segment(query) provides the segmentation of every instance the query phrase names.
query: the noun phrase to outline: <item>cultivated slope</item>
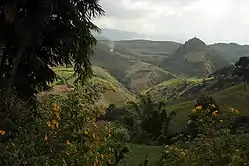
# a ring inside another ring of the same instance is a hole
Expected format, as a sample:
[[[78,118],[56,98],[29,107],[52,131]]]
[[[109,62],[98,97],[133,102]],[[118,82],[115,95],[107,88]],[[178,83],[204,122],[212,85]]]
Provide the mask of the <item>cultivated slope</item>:
[[[130,100],[134,100],[134,97],[132,93],[128,91],[128,90],[103,68],[95,66],[93,66],[93,68],[94,76],[89,80],[91,85],[95,86],[96,90],[100,91],[102,97],[100,101],[97,103],[103,106],[107,106],[109,104],[125,104],[125,102]],[[73,86],[74,79],[75,80],[74,74],[73,76],[74,72],[73,68],[56,67],[58,68],[54,68],[54,70],[59,77],[59,79],[53,85],[54,91],[51,93],[63,93],[61,92],[70,90],[69,86],[65,85],[68,84]]]
[[[160,41],[140,40],[123,40],[125,41],[121,41],[115,42],[115,49],[119,49],[120,47],[124,47],[132,51],[134,51],[133,52],[132,56],[149,63],[153,64],[157,66],[160,65],[161,62],[170,56],[179,48],[181,44],[175,42],[167,41]]]
[[[104,43],[100,41],[97,45],[94,50],[94,54],[92,57],[92,63],[97,66],[103,67],[119,81],[125,85],[128,89],[134,92],[139,92],[159,83],[170,79],[174,77],[172,74],[162,69],[151,64],[147,63],[132,56],[132,52],[126,51],[125,48],[122,50],[116,50],[112,51],[112,45],[110,44]]]

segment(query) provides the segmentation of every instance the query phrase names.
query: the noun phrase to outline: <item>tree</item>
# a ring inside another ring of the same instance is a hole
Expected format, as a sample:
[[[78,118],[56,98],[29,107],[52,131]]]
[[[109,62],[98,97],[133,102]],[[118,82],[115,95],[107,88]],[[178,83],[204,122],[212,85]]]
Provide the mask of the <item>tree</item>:
[[[249,57],[241,57],[237,63],[236,61],[234,75],[236,75],[240,77],[242,77],[245,82],[249,82]]]
[[[24,99],[28,99],[40,90],[44,90],[49,89],[48,83],[52,82],[56,79],[56,75],[51,68],[60,65],[74,65],[75,74],[78,76],[77,82],[82,81],[92,73],[91,69],[90,56],[92,52],[91,47],[95,45],[96,41],[91,32],[94,31],[99,31],[98,27],[90,21],[94,18],[103,15],[104,12],[97,0],[11,0],[0,1],[0,89],[12,88],[17,92],[18,96]]]
[[[138,128],[147,133],[152,137],[156,139],[160,136],[168,137],[167,136],[170,122],[175,118],[176,113],[172,111],[168,112],[165,108],[166,106],[164,102],[157,102],[153,100],[150,96],[144,96],[140,95],[139,98],[139,102],[137,103],[132,103],[133,108],[136,113],[138,123],[137,121]]]

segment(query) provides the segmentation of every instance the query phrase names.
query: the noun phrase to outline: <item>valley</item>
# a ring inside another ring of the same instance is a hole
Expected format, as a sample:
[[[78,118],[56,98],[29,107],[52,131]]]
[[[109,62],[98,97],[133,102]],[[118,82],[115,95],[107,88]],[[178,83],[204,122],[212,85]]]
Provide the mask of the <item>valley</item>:
[[[212,2],[207,0],[195,1],[157,1],[141,0],[137,1],[125,0],[118,1],[104,0],[71,1],[73,0],[51,1],[12,0],[0,2],[0,148],[0,166],[38,166],[42,165],[51,166],[174,166],[236,166],[249,165],[249,87],[249,51],[247,11],[248,3],[231,0]]]
[[[105,110],[110,105],[114,104],[121,108],[129,102],[136,101],[139,94],[150,96],[157,101],[162,101],[166,102],[166,109],[177,113],[169,128],[169,133],[180,133],[184,128],[188,120],[190,110],[192,110],[196,100],[199,96],[204,95],[212,96],[220,105],[228,105],[241,111],[244,116],[248,114],[247,109],[249,105],[246,101],[249,97],[249,90],[244,91],[242,83],[234,84],[225,81],[221,85],[218,78],[211,75],[215,72],[230,66],[233,63],[241,56],[247,55],[247,48],[237,45],[237,50],[233,48],[233,44],[221,44],[207,45],[198,38],[191,39],[184,44],[174,42],[160,41],[136,40],[131,40],[111,41],[104,37],[98,41],[97,47],[95,45],[92,58],[93,70],[93,76],[89,81],[101,94],[101,99],[96,102],[100,110]],[[133,157],[125,161],[131,164],[138,164],[136,159],[143,160],[144,155],[148,154],[151,161],[154,161],[156,156],[162,151],[161,146],[150,146],[131,144],[132,152]],[[69,85],[73,87],[75,78],[73,74],[73,68],[58,67],[53,69],[60,78],[52,85],[55,88],[62,85]],[[232,49],[234,54],[226,55]],[[153,148],[156,154],[154,157],[151,151]],[[146,153],[139,153],[147,149]]]

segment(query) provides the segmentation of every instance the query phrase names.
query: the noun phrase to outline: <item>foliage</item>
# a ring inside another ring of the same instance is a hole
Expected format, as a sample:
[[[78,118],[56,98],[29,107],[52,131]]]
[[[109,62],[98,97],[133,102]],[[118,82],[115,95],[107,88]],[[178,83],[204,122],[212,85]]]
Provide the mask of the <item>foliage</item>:
[[[195,134],[194,139],[189,139],[188,137],[178,142],[174,145],[170,146],[166,145],[164,151],[159,158],[158,165],[162,166],[163,165],[187,165],[191,166],[204,165],[248,165],[248,155],[249,153],[248,144],[245,140],[247,139],[247,135],[233,135],[231,131],[231,123],[235,118],[239,116],[239,111],[233,108],[226,106],[222,106],[219,108],[215,105],[215,101],[209,102],[213,100],[207,96],[201,98],[204,105],[199,103],[199,105],[197,104],[195,109],[192,110],[190,114],[188,123],[194,128]],[[209,103],[208,105],[205,104]]]
[[[104,13],[97,0],[91,1],[72,1],[68,0],[64,1],[59,0],[57,1],[50,0],[46,1],[42,0],[37,1],[27,0],[14,0],[10,1],[1,1],[0,6],[1,10],[0,15],[1,18],[0,23],[0,89],[7,88],[12,88],[16,90],[18,96],[27,99],[39,90],[49,89],[47,83],[52,83],[57,76],[50,67],[61,65],[70,65],[74,64],[74,70],[78,76],[78,80],[83,81],[91,72],[91,65],[89,56],[92,52],[91,48],[96,42],[95,38],[92,36],[91,31],[96,31],[100,30],[91,21],[91,19],[104,14]]]
[[[214,165],[224,166],[231,165],[248,165],[248,153],[249,155],[248,143],[245,141],[247,137],[241,138],[243,137],[237,137],[233,135],[223,132],[221,136],[217,137],[199,137],[192,141],[186,144],[181,144],[179,148],[170,146],[166,146],[164,151],[159,159],[158,166],[172,166],[176,165],[185,166],[196,166],[203,165],[207,166]]]
[[[112,162],[111,161],[110,166],[115,166],[119,164],[124,158],[127,158],[129,153],[130,153],[130,149],[126,144],[130,139],[129,133],[128,132],[125,128],[118,126],[116,128],[116,126],[112,128],[112,136],[113,140],[111,141],[109,145],[113,150],[114,158]]]
[[[93,71],[93,75],[89,81],[90,81],[93,86],[101,91],[102,98],[100,99],[99,104],[104,104],[102,105],[108,106],[109,104],[124,105],[126,100],[133,100],[134,98],[132,93],[130,92],[120,83],[112,76],[111,76],[109,72],[101,67],[94,66],[92,67]],[[65,78],[65,80],[59,80],[53,83],[53,85],[63,84],[65,81],[64,85],[68,84],[73,87],[75,79],[76,81],[76,76],[73,75],[74,71],[72,67],[64,68],[66,67],[55,67],[53,69],[57,75],[61,78]]]
[[[82,87],[78,87],[73,91],[69,92],[64,96],[55,96],[48,100],[43,102],[38,108],[36,116],[29,117],[30,110],[22,109],[18,112],[20,116],[16,117],[19,121],[12,122],[18,128],[14,129],[6,127],[4,128],[0,127],[0,144],[1,148],[0,157],[0,164],[3,165],[82,165],[109,165],[114,166],[123,159],[128,151],[123,138],[113,133],[125,133],[123,130],[114,128],[109,124],[100,125],[101,123],[96,122],[96,117],[100,114],[98,110],[96,110],[94,104],[99,97],[99,92],[97,92],[89,85]]]
[[[151,97],[147,96],[142,96],[142,95],[137,99],[140,101],[136,102],[131,102],[128,109],[130,109],[129,112],[131,113],[130,116],[125,116],[123,121],[125,126],[129,128],[133,141],[138,141],[140,142],[152,140],[156,141],[160,138],[164,138],[165,140],[168,135],[168,128],[170,123],[173,119],[176,113],[172,112],[168,112],[165,108],[165,103],[163,102],[158,102],[154,101]]]
[[[236,61],[234,74],[239,76],[242,77],[245,82],[249,82],[249,74],[248,76],[249,70],[249,58],[247,57],[241,57],[237,63]]]
[[[228,106],[224,106],[218,107],[218,106],[213,98],[207,96],[203,96],[199,98],[198,97],[195,107],[190,113],[187,127],[192,136],[196,137],[197,135],[201,134],[210,137],[215,137],[216,135],[216,131],[219,130],[224,129],[231,128],[230,124],[233,119],[239,115],[239,111],[233,108],[229,108]]]
[[[101,120],[102,120],[110,122],[118,121],[122,119],[123,117],[123,116],[127,115],[127,110],[126,112],[125,108],[117,108],[115,104],[110,104],[106,110],[104,114],[100,115],[101,116],[96,119]]]

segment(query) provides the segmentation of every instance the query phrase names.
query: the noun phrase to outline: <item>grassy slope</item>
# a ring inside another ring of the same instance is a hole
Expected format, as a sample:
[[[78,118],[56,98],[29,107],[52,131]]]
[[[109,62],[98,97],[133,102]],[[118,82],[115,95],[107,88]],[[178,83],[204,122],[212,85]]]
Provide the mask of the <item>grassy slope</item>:
[[[249,107],[249,103],[247,102],[249,97],[249,89],[245,90],[244,89],[243,85],[235,85],[237,86],[230,87],[219,91],[215,93],[207,94],[214,97],[216,101],[220,104],[226,104],[233,107],[238,109],[239,110],[244,114],[248,114],[249,112],[247,110]],[[147,154],[150,162],[149,165],[154,165],[152,162],[157,160],[162,150],[162,146],[156,146],[136,145],[132,144],[130,145],[131,149],[131,157],[125,160],[126,164],[130,166],[137,165],[142,161]],[[169,106],[168,107],[169,110],[173,110],[177,112],[177,116],[171,124],[171,131],[175,131],[176,132],[181,130],[184,126],[188,118],[188,114],[192,109],[194,105],[195,101],[184,101],[180,99],[168,102]],[[171,85],[175,82],[172,80],[166,83],[167,85],[171,84]],[[195,79],[191,79],[190,80],[195,81],[199,81],[201,80]]]
[[[121,41],[115,42],[115,49],[119,50],[123,48],[129,49],[131,53],[132,52],[133,52],[132,56],[137,58],[143,61],[159,66],[163,60],[165,60],[168,56],[172,55],[181,44],[175,42],[167,41],[159,41],[139,40],[124,40],[126,41]],[[136,54],[133,53],[137,52],[136,53]]]
[[[249,56],[249,46],[247,45],[241,45],[234,43],[228,43],[230,44],[224,43],[217,43],[209,46],[213,48],[216,50],[225,58],[230,62],[235,62],[239,60],[239,57],[245,56]]]
[[[92,60],[93,64],[97,66],[100,66],[108,70],[109,74],[110,73],[122,83],[129,89],[134,92],[138,92],[148,88],[149,87],[157,84],[163,81],[173,78],[174,76],[170,73],[151,64],[149,64],[137,59],[132,56],[127,54],[123,54],[119,52],[111,52],[110,49],[106,45],[106,44],[100,43],[96,46]]]
[[[174,78],[167,81],[162,82],[144,91],[143,93],[148,94],[152,96],[156,99],[167,99],[172,97],[173,96],[178,94],[184,90],[184,85],[185,83],[189,86],[197,84],[203,81],[201,80],[203,79],[195,78],[185,78],[177,77],[179,78]]]
[[[190,77],[197,76],[201,77],[211,73],[216,70],[228,65],[228,61],[224,58],[218,52],[213,49],[209,47],[203,42],[197,38],[193,38],[177,49],[177,50],[174,54],[164,61],[162,62],[161,66],[166,69],[178,75],[183,74]]]
[[[175,42],[167,41],[159,41],[141,40],[125,40],[116,42],[117,43],[127,47],[127,48],[131,48],[130,49],[138,52],[144,54],[151,54],[164,55],[171,54],[177,50],[181,44]]]
[[[131,149],[131,153],[129,158],[125,159],[124,163],[126,163],[123,165],[134,166],[138,166],[144,159],[146,155],[148,155],[149,165],[150,166],[154,165],[155,161],[159,158],[158,157],[161,153],[163,149],[163,147],[159,146],[149,146],[143,145],[129,144],[129,146]],[[122,163],[121,164],[122,166]]]
[[[127,100],[133,100],[133,96],[127,89],[123,87],[123,85],[118,82],[114,77],[110,75],[107,71],[100,67],[94,66],[93,69],[94,73],[94,77],[90,80],[92,84],[98,85],[97,86],[102,92],[102,98],[101,102],[104,104],[121,104],[125,102]],[[73,77],[73,68],[70,68],[58,67],[53,70],[61,77],[63,77],[67,79],[67,81],[69,84],[73,84],[75,77]]]
[[[249,89],[245,90],[244,91],[243,85],[236,85],[219,91],[214,93],[207,93],[207,95],[211,96],[216,100],[218,104],[222,105],[225,104],[234,108],[238,109],[241,113],[245,114],[249,114],[249,103],[247,102],[249,98]],[[188,118],[188,113],[192,110],[195,103],[195,101],[184,101],[180,99],[179,100],[169,101],[168,104],[168,110],[172,110],[177,112],[177,115],[175,119],[172,123],[171,128],[172,131],[180,131],[184,126]]]

